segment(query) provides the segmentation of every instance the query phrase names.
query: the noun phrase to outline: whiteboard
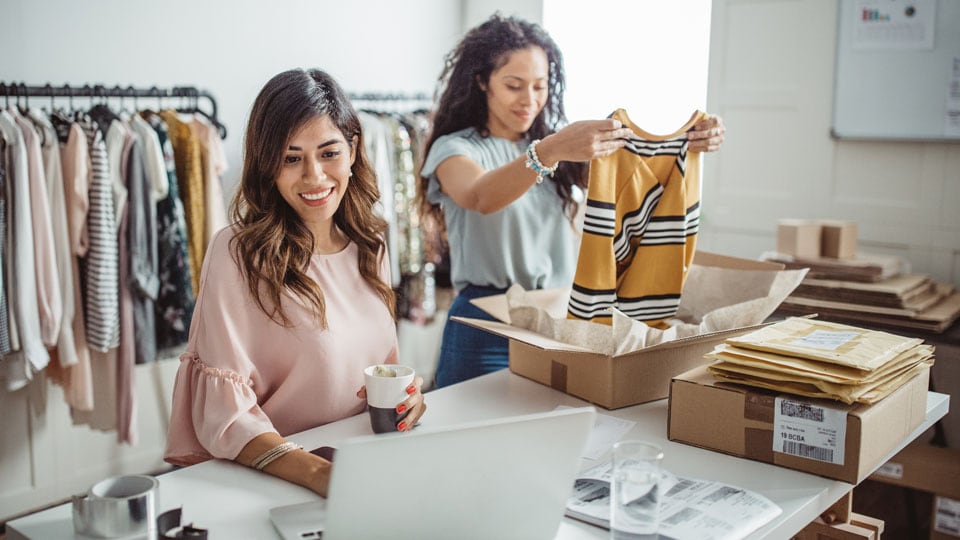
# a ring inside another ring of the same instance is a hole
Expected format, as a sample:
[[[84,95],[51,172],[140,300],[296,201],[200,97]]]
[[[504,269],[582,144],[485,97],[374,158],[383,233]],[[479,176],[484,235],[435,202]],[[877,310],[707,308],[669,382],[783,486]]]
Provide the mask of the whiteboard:
[[[836,138],[869,139],[960,141],[960,0],[839,0],[838,35],[832,133]]]

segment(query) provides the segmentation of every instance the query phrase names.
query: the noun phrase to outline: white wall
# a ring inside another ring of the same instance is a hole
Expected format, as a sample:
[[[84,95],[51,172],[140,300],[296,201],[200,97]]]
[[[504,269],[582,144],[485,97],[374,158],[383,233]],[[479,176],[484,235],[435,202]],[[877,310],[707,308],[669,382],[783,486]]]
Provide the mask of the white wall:
[[[230,132],[224,142],[230,167],[224,178],[228,197],[240,176],[243,128],[251,105],[262,85],[275,74],[292,67],[319,67],[328,71],[349,91],[432,92],[445,53],[461,35],[461,6],[448,0],[374,0],[352,1],[283,0],[268,2],[253,0],[167,0],[162,2],[142,0],[99,0],[91,3],[68,0],[2,0],[0,10],[0,81],[24,81],[31,84],[90,84],[150,86],[194,85],[209,91],[217,98],[221,117]]]
[[[463,9],[461,23],[462,30],[466,31],[482,23],[493,14],[498,11],[504,16],[515,16],[539,23],[543,23],[543,8],[544,0],[462,0]]]
[[[960,286],[960,155],[960,144],[927,142],[860,142],[831,139],[838,0],[713,0],[708,110],[722,115],[729,130],[722,151],[705,157],[703,203],[700,248],[752,258],[776,247],[775,233],[777,220],[782,217],[851,219],[858,223],[860,251],[901,256],[911,262],[914,271]]]
[[[320,67],[332,73],[348,91],[431,92],[442,67],[443,56],[462,34],[462,3],[447,0],[365,1],[276,0],[270,3],[251,0],[168,0],[163,2],[140,0],[99,0],[91,3],[66,0],[0,0],[0,82],[22,81],[34,85],[92,84],[150,86],[194,85],[211,92],[218,100],[220,118],[230,131],[225,146],[230,168],[223,180],[229,198],[240,174],[243,130],[250,107],[259,89],[274,74],[293,67]],[[85,490],[95,481],[116,474],[154,471],[161,467],[175,359],[136,368],[140,443],[135,448],[116,444],[116,434],[73,425],[59,388],[39,382],[19,392],[0,391],[0,521]],[[50,101],[37,97],[30,105],[46,106]]]
[[[666,135],[674,132],[686,122],[695,110],[706,110],[711,0],[672,0],[668,2],[629,2],[622,0],[591,0],[591,10],[584,10],[582,2],[574,0],[545,0],[544,5],[544,25],[563,52],[567,83],[564,103],[567,117],[572,121],[605,117],[621,107],[635,123],[649,133]]]

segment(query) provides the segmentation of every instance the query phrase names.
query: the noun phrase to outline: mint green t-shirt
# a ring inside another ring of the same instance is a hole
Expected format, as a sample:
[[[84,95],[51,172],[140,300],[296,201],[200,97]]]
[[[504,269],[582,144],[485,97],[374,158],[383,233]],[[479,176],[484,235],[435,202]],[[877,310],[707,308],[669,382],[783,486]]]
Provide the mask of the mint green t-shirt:
[[[558,287],[569,287],[572,283],[576,262],[576,236],[573,226],[563,210],[562,200],[557,194],[555,185],[548,177],[543,183],[534,185],[522,196],[503,209],[487,215],[460,207],[442,189],[434,173],[441,162],[453,156],[462,155],[471,159],[488,171],[503,166],[523,154],[529,141],[523,140],[515,142],[493,136],[483,137],[472,127],[437,138],[425,160],[422,175],[429,178],[428,201],[441,206],[444,213],[450,250],[451,280],[457,291],[469,285],[506,289],[515,282],[528,290]]]

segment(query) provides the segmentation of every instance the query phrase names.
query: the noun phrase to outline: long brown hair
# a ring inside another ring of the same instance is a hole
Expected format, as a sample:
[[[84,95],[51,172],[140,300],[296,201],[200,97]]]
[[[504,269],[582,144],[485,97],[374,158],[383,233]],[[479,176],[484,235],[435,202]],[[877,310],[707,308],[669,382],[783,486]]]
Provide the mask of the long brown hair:
[[[314,237],[297,213],[282,197],[275,183],[281,169],[284,152],[291,137],[310,120],[319,116],[327,116],[356,150],[352,176],[333,221],[359,249],[358,269],[365,281],[376,290],[394,317],[395,298],[391,287],[380,278],[380,262],[386,253],[384,238],[388,223],[373,210],[379,196],[375,173],[365,157],[360,119],[343,90],[330,75],[319,69],[294,69],[275,75],[263,88],[253,104],[244,141],[244,162],[240,186],[231,204],[231,214],[236,223],[236,233],[232,241],[235,259],[259,308],[271,319],[284,326],[292,324],[281,308],[281,296],[288,290],[309,308],[322,328],[327,328],[323,290],[306,273],[314,247]]]
[[[553,133],[567,123],[563,105],[565,78],[562,54],[554,41],[541,26],[515,17],[504,17],[496,13],[483,23],[469,31],[455,48],[446,55],[444,68],[438,82],[439,102],[433,118],[433,126],[422,155],[427,156],[434,142],[441,136],[473,126],[483,136],[489,136],[487,95],[481,84],[488,85],[491,72],[505,65],[511,52],[537,46],[546,53],[549,67],[548,92],[546,103],[526,134],[531,139],[541,139]],[[572,193],[573,184],[585,189],[587,181],[586,163],[562,162],[552,177],[565,210],[572,219],[576,206]],[[422,215],[432,218],[443,224],[440,207],[429,202],[427,198],[429,179],[421,175],[418,180],[417,200]]]

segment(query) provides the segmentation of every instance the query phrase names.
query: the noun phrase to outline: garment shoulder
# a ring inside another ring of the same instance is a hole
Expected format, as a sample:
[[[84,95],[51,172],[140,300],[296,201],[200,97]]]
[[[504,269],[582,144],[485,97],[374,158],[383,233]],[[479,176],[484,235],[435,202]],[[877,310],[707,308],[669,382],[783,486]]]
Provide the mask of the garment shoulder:
[[[426,157],[421,172],[422,176],[429,176],[435,173],[436,169],[442,162],[451,157],[461,155],[479,162],[481,138],[474,128],[469,128],[438,137],[431,147],[429,153]]]
[[[204,257],[201,273],[201,279],[204,283],[210,278],[213,282],[222,284],[221,289],[227,290],[231,287],[242,283],[242,276],[238,265],[236,248],[234,240],[236,233],[234,226],[227,226],[215,233],[211,239]]]

